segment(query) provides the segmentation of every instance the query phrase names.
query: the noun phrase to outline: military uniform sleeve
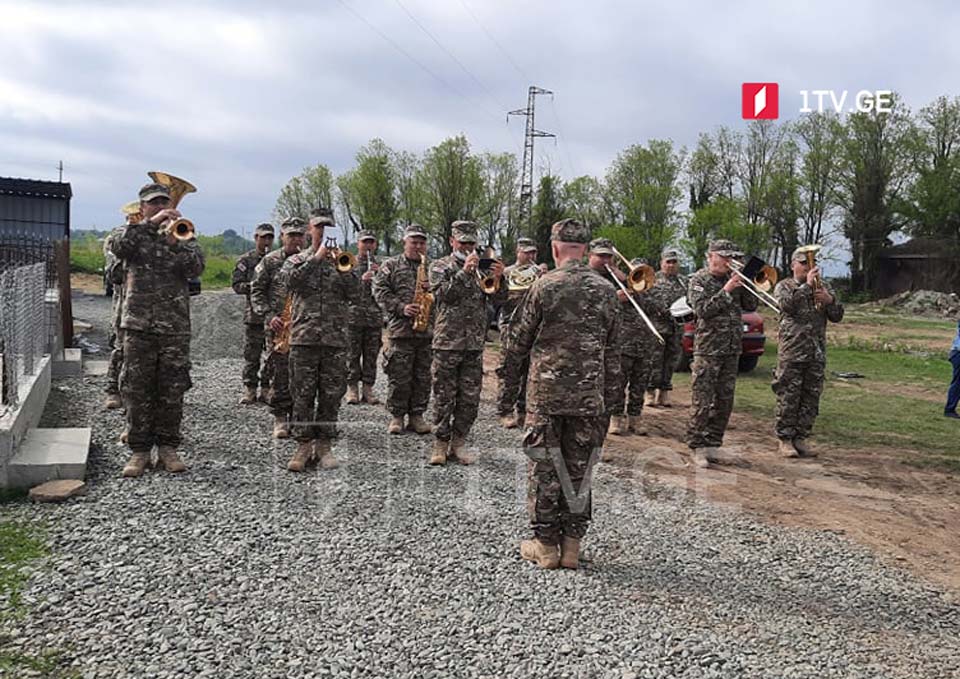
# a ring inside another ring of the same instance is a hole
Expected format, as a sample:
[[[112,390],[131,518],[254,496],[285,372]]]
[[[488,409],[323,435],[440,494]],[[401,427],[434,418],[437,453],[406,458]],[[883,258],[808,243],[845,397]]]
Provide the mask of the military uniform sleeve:
[[[748,312],[757,310],[759,302],[756,296],[754,295],[746,289],[745,285],[744,285],[734,291],[739,294],[739,304],[741,311]]]
[[[199,244],[195,241],[190,241],[178,242],[171,247],[178,267],[184,276],[188,279],[198,277],[201,275],[205,267],[205,259]]]
[[[236,262],[232,277],[232,288],[236,294],[245,295],[251,293],[251,286],[248,280],[249,271],[248,270],[249,264],[244,256],[240,256]]]
[[[688,290],[688,303],[699,319],[708,319],[725,312],[734,304],[734,299],[729,293],[721,288],[716,294],[709,295],[700,281],[695,277],[690,282]]]
[[[322,261],[315,258],[312,252],[302,256],[298,254],[288,258],[281,269],[281,274],[288,289],[302,293],[308,290],[310,280],[314,271],[330,264],[326,260]]]
[[[266,263],[269,260],[264,259],[255,267],[253,279],[250,284],[251,302],[253,310],[256,315],[267,319],[270,312],[269,303],[269,276],[267,272]]]
[[[353,270],[346,272],[337,272],[338,279],[338,287],[344,298],[350,304],[356,304],[361,298],[362,283],[358,275],[354,275]]]
[[[825,309],[827,319],[831,322],[837,323],[841,321],[844,315],[844,308],[837,295],[832,289],[825,285],[825,289],[830,293],[833,298],[833,302],[826,306]]]
[[[618,396],[617,392],[621,389],[619,376],[620,370],[620,352],[618,348],[618,344],[622,320],[617,308],[619,304],[615,296],[612,302],[611,321],[608,329],[604,351],[604,401],[605,405],[604,412],[609,412],[610,405],[616,402]]]
[[[792,316],[797,314],[802,309],[804,305],[813,301],[813,290],[804,283],[795,286],[791,285],[790,280],[785,280],[778,283],[774,291],[774,295],[780,307],[783,314]]]
[[[383,263],[373,278],[371,290],[373,297],[383,312],[387,314],[402,315],[405,304],[410,302],[402,301],[395,292],[393,284],[393,272],[394,266],[393,262],[389,261]]]
[[[111,250],[119,259],[136,261],[143,250],[150,245],[155,237],[154,225],[144,222],[120,227],[118,232],[111,240]]]
[[[469,274],[462,268],[458,269],[445,266],[444,262],[439,262],[430,268],[430,286],[437,304],[452,304],[462,298],[466,285],[472,284],[471,277],[477,275],[473,273]]]
[[[539,331],[542,320],[542,288],[534,284],[517,310],[516,318],[511,325],[511,340],[507,349],[508,360],[519,360],[529,354]]]

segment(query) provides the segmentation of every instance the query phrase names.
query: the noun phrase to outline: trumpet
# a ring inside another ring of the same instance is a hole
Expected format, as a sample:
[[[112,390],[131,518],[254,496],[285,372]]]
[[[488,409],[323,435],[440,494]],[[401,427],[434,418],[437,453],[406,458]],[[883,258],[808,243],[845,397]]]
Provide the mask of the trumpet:
[[[815,259],[818,252],[821,250],[822,246],[818,244],[811,244],[798,247],[796,251],[804,254],[806,258],[806,263],[809,269],[816,268],[816,263]],[[822,288],[822,281],[818,274],[814,280],[813,288],[814,292]],[[816,302],[815,307],[818,311],[822,310],[823,306],[821,302]]]
[[[651,266],[644,264],[636,266],[632,265],[630,261],[615,248],[613,248],[614,253],[623,261],[628,270],[627,283],[633,292],[642,292],[651,288],[655,283],[655,271]]]
[[[333,236],[325,238],[324,247],[331,251],[331,256],[334,262],[335,267],[338,272],[343,273],[350,271],[357,266],[357,259],[353,254],[338,247],[336,239]]]
[[[168,187],[171,202],[169,208],[176,209],[182,199],[186,194],[196,192],[196,187],[188,181],[165,172],[152,171],[147,174],[155,182]],[[195,225],[189,220],[181,218],[167,222],[158,230],[161,235],[172,235],[178,240],[183,241],[195,239]]]
[[[611,277],[614,281],[624,293],[648,328],[661,345],[665,345],[665,341],[661,334],[656,329],[649,318],[630,293],[625,285],[616,274],[614,270],[607,264],[604,265]]]
[[[500,283],[500,279],[487,272],[498,260],[495,256],[492,247],[488,246],[485,250],[484,254],[480,259],[476,272],[480,286],[484,294],[490,295],[496,293],[499,289]]]
[[[778,280],[777,269],[755,256],[751,256],[745,264],[735,259],[729,259],[729,265],[741,278],[745,288],[761,302],[765,304],[778,314],[782,312],[776,299],[771,293]]]

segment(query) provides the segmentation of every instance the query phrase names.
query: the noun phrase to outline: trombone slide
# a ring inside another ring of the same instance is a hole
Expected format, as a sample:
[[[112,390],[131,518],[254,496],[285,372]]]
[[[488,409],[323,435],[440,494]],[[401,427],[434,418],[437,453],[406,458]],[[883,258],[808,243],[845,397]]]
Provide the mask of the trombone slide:
[[[613,280],[625,294],[642,319],[661,345],[665,345],[665,341],[661,334],[656,329],[648,317],[623,283],[614,273],[613,269],[608,265],[604,265]]]

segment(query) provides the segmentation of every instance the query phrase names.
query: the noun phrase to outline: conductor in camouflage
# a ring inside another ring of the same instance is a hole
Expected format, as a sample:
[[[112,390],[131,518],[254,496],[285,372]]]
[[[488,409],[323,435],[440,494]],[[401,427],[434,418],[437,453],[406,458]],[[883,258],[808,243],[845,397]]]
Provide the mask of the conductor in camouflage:
[[[257,390],[259,385],[261,392],[260,397],[264,399],[268,383],[268,376],[265,371],[261,373],[261,360],[265,347],[265,336],[264,319],[254,311],[251,299],[251,283],[254,277],[256,267],[270,249],[275,235],[273,226],[268,223],[261,223],[256,228],[254,234],[255,248],[241,255],[236,262],[232,277],[232,287],[235,293],[245,296],[244,321],[244,365],[242,379],[245,389],[240,401],[241,405],[253,403],[257,400]]]

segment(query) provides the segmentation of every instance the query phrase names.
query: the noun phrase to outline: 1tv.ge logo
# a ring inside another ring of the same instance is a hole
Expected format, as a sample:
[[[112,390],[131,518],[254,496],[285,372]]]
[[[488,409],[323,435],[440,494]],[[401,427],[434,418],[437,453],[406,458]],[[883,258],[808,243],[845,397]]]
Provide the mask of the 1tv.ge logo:
[[[765,83],[742,83],[742,117],[747,120],[770,119],[777,119],[779,115],[779,84],[772,82]],[[832,90],[800,90],[802,104],[799,113],[823,112],[831,109],[835,114],[842,114],[845,110],[845,104],[849,99],[849,91],[843,90],[838,93]],[[848,113],[867,113],[874,111],[881,113],[891,113],[893,106],[893,92],[889,90],[860,90],[854,96],[853,105],[849,108]],[[815,100],[811,107],[811,99]]]

